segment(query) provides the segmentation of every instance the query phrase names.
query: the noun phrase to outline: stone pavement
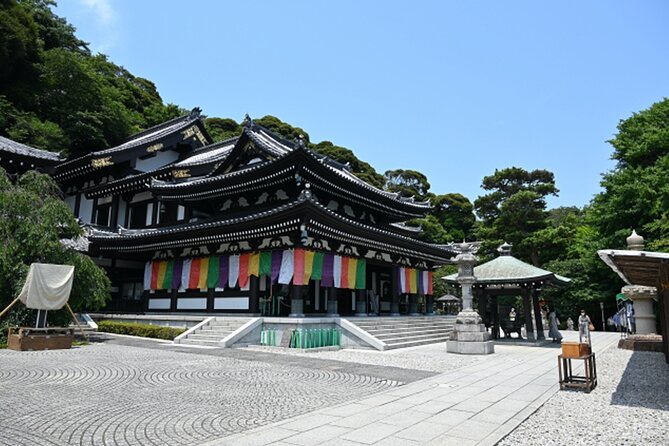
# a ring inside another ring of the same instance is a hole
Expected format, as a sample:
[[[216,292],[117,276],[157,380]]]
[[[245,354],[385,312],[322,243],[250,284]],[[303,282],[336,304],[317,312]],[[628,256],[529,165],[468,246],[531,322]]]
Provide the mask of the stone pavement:
[[[209,442],[206,446],[227,445],[362,445],[494,445],[507,435],[547,401],[558,389],[557,346],[549,344],[545,347],[496,346],[497,353],[472,365],[379,393],[369,397],[312,412],[304,415]],[[620,334],[595,332],[593,336],[593,349],[597,355],[617,343]],[[577,332],[565,332],[565,340],[575,340]]]
[[[435,374],[430,372],[354,364],[308,358],[300,358],[231,349],[185,350],[168,343],[119,337],[109,341],[69,350],[34,352],[0,351],[0,445],[195,445],[333,405],[372,395]]]

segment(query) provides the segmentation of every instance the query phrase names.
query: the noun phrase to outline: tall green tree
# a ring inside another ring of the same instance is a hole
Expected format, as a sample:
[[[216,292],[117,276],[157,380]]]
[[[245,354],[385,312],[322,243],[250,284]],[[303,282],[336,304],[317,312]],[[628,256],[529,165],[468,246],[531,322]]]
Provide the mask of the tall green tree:
[[[82,231],[68,206],[62,201],[60,190],[51,177],[32,171],[23,175],[16,184],[10,183],[4,170],[0,169],[0,308],[5,308],[16,296],[23,286],[30,264],[36,262],[75,265],[75,272],[70,304],[76,311],[100,309],[110,297],[110,283],[104,271],[95,265],[91,258],[76,252],[64,246],[61,240],[80,236]],[[25,324],[34,316],[34,312],[20,310],[21,304],[12,317],[0,321],[0,336],[5,334],[7,324]],[[50,318],[68,318],[65,313],[50,312]]]
[[[626,238],[634,228],[648,240],[650,249],[669,250],[669,184],[666,180],[669,175],[669,99],[664,99],[618,123],[618,132],[610,142],[614,149],[612,158],[617,161],[616,167],[611,171],[603,175],[602,186],[604,190],[594,198],[591,208],[591,222],[600,233],[607,247],[623,247]]]
[[[414,170],[397,169],[393,170],[389,170],[384,173],[385,189],[392,192],[396,192],[405,197],[413,197],[418,201],[423,201],[430,197],[429,193],[430,185],[427,178],[423,173]]]
[[[505,241],[512,243],[516,255],[538,266],[540,262],[538,247],[534,245],[530,236],[536,232],[547,227],[546,196],[551,195],[557,195],[559,191],[556,186],[553,173],[546,170],[538,170],[528,171],[517,166],[496,171],[493,175],[484,177],[481,188],[491,192],[476,199],[474,205],[477,214],[481,219],[481,223],[477,229],[477,238],[487,242],[484,250],[489,252],[495,247]]]

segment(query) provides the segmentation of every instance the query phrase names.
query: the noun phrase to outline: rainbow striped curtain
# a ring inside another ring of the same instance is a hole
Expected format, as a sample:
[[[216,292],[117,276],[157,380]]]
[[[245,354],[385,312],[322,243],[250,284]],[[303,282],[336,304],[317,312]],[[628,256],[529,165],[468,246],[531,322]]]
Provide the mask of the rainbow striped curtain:
[[[432,281],[433,275],[432,271],[419,270],[414,268],[397,267],[397,271],[398,285],[399,285],[400,293],[409,294],[416,294],[433,295],[433,288]]]
[[[290,283],[297,285],[308,285],[311,280],[320,280],[323,287],[335,287],[349,289],[366,289],[366,260],[297,248],[293,250],[252,252],[235,255],[200,257],[185,259],[155,260],[147,262],[144,273],[144,288],[149,290],[196,289],[204,290],[208,288],[247,287],[251,276],[269,276],[273,282]],[[418,283],[418,275],[409,280],[415,287]],[[280,272],[283,279],[279,280]]]

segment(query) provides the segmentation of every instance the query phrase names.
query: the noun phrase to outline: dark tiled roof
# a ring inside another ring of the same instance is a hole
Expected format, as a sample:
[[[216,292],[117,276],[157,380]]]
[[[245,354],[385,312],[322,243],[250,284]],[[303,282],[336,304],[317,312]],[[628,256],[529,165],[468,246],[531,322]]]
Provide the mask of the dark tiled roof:
[[[387,245],[387,249],[404,251],[411,250],[412,254],[422,256],[426,255],[443,260],[450,258],[453,252],[447,248],[420,241],[400,234],[376,227],[371,226],[346,218],[328,209],[311,198],[300,197],[296,200],[276,207],[266,211],[252,212],[238,217],[225,219],[215,218],[206,221],[189,223],[170,227],[133,230],[128,230],[121,228],[116,232],[101,230],[96,230],[91,237],[92,243],[104,241],[115,245],[123,241],[148,242],[153,239],[168,235],[177,236],[176,241],[180,240],[179,235],[199,231],[204,231],[238,225],[269,217],[281,215],[306,204],[317,212],[332,219],[349,228],[355,228],[368,236],[371,241],[382,237],[393,241],[392,246]],[[348,234],[347,237],[360,237]]]
[[[62,160],[60,154],[39,149],[34,148],[12,140],[4,137],[0,136],[0,151],[9,152],[14,154],[32,158],[34,158],[57,162]]]

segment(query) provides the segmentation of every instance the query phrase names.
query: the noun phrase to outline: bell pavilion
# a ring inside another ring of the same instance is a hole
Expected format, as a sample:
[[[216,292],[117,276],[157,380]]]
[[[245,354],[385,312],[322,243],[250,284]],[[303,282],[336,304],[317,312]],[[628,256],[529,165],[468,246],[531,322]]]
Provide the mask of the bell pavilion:
[[[288,141],[246,117],[241,135],[215,144],[204,127],[198,108],[189,114],[135,134],[118,146],[66,161],[36,151],[34,157],[53,157],[42,162],[60,185],[73,212],[87,228],[87,236],[81,248],[107,271],[114,287],[107,311],[164,313],[233,313],[301,316],[307,314],[352,315],[432,312],[432,269],[447,262],[454,254],[448,247],[418,241],[420,229],[404,224],[408,220],[424,216],[431,204],[378,189],[357,178],[346,165],[310,150],[303,140]]]

